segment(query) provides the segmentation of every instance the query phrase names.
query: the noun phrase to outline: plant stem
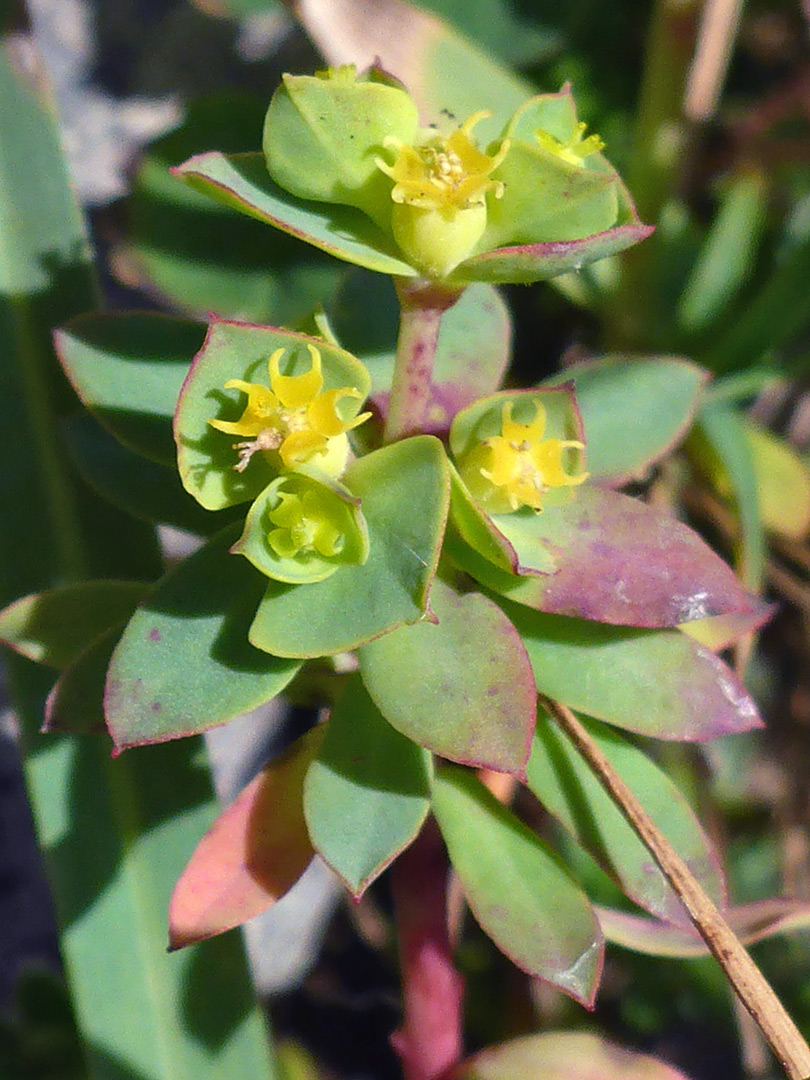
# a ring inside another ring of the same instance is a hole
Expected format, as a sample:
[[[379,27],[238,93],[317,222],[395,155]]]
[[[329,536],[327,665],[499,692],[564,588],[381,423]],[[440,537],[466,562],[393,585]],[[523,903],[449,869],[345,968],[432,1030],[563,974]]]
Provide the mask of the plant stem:
[[[392,1037],[392,1042],[402,1062],[405,1080],[434,1080],[462,1058],[462,1023],[463,981],[454,967],[448,929],[447,904],[448,860],[437,826],[430,818],[419,836],[395,863],[392,874],[403,988],[403,1025]]]
[[[697,930],[721,966],[740,1000],[752,1016],[791,1080],[807,1080],[810,1075],[810,1049],[769,984],[737,938],[714,903],[707,895],[686,864],[648,815],[630,789],[612,767],[571,710],[557,702],[545,700],[546,707],[593,770],[600,783],[650,852],[689,914]]]
[[[384,430],[384,442],[389,443],[422,431],[431,391],[431,377],[442,314],[457,301],[461,290],[422,280],[395,279],[401,307],[400,326],[395,364]]]

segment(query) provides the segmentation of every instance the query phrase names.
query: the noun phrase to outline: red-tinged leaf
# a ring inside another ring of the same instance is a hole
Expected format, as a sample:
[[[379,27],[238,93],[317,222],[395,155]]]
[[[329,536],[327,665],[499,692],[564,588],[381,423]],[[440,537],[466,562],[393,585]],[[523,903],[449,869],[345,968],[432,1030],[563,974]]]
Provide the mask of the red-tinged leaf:
[[[303,818],[303,779],[319,748],[324,730],[318,726],[299,739],[282,757],[268,765],[224,811],[198,845],[175,888],[169,908],[169,929],[170,949],[178,949],[233,928],[270,907],[295,884],[314,854]]]
[[[727,564],[690,527],[634,498],[586,484],[571,503],[550,508],[530,520],[520,515],[498,515],[493,521],[517,550],[520,566],[518,577],[477,565],[472,572],[487,586],[517,602],[540,611],[626,626],[665,628],[712,616],[733,614],[759,619],[763,613],[760,600],[746,591]],[[555,573],[547,573],[549,551],[558,566]]]
[[[646,917],[608,908],[597,907],[597,914],[607,939],[630,950],[652,956],[669,957],[697,957],[710,955],[707,946],[695,930],[670,924]],[[810,902],[777,897],[736,906],[725,912],[725,918],[743,943],[749,945],[777,935],[810,927]]]
[[[481,1051],[452,1070],[449,1080],[686,1080],[684,1074],[654,1057],[624,1049],[596,1035],[579,1032],[550,1032],[519,1038]]]

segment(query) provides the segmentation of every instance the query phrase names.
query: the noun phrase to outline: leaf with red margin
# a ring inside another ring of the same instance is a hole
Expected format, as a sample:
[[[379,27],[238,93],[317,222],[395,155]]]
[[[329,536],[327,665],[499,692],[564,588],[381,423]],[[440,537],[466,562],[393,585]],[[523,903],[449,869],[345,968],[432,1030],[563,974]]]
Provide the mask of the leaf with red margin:
[[[481,583],[514,601],[540,611],[619,625],[660,629],[721,615],[744,615],[757,621],[766,615],[762,601],[745,590],[729,566],[688,526],[637,499],[585,484],[572,502],[532,515],[521,513],[493,516],[493,522],[515,549],[519,560],[519,575],[510,575],[456,546],[452,555]],[[549,574],[549,555],[557,567]]]
[[[596,910],[606,938],[617,945],[647,955],[665,957],[699,957],[709,955],[708,947],[695,930],[666,923],[652,918],[598,906]],[[810,902],[777,897],[732,907],[724,913],[726,919],[744,945],[750,945],[777,935],[810,928]]]
[[[461,594],[437,578],[430,589],[430,605],[438,623],[423,621],[397,630],[362,647],[359,654],[362,677],[372,699],[391,725],[416,743],[450,760],[522,775],[529,755],[537,710],[537,694],[528,655],[517,632],[497,605],[477,592]]]
[[[473,774],[457,766],[439,766],[433,784],[433,809],[465,896],[476,919],[502,952],[524,971],[554,985],[587,1007],[593,1004],[601,972],[604,948],[602,935],[588,899],[544,842],[495,798]]]
[[[597,1035],[580,1032],[546,1032],[526,1036],[482,1050],[453,1069],[446,1080],[560,1080],[688,1080],[682,1072],[653,1057],[619,1047]]]
[[[229,930],[270,907],[296,883],[314,854],[303,816],[303,784],[305,775],[320,746],[324,731],[318,726],[302,737],[280,758],[266,766],[221,815],[199,843],[175,887],[169,907],[169,950],[178,949]]]

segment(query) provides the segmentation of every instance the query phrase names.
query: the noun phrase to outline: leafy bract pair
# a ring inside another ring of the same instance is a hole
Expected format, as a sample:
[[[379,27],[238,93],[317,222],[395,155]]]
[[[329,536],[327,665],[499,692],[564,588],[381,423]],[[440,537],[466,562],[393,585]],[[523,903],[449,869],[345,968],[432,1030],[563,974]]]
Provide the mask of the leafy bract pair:
[[[264,154],[202,154],[192,158],[174,171],[192,186],[233,207],[284,230],[348,262],[405,278],[424,277],[457,289],[474,281],[525,282],[544,279],[625,249],[652,231],[641,223],[617,173],[601,154],[602,142],[595,136],[584,137],[569,88],[531,98],[518,110],[495,141],[483,149],[477,145],[474,128],[487,113],[477,113],[460,123],[441,116],[432,127],[421,129],[415,103],[399,82],[377,67],[360,76],[349,66],[312,76],[287,76],[271,101],[264,127]]]

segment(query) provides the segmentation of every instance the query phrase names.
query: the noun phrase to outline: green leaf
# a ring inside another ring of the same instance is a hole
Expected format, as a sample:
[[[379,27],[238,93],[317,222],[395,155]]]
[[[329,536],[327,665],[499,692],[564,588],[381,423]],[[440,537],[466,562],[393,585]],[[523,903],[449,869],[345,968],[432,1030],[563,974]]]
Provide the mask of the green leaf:
[[[104,499],[137,518],[153,523],[168,524],[195,534],[206,536],[219,532],[234,514],[226,510],[215,512],[206,510],[183,489],[175,463],[171,466],[159,464],[130,450],[101,427],[89,413],[83,412],[70,418],[63,426],[68,451],[80,475]]]
[[[143,583],[127,581],[91,581],[63,586],[22,598],[0,612],[0,641],[31,660],[60,669],[70,666],[84,650],[111,627],[125,622],[151,587]]]
[[[758,171],[746,171],[732,179],[723,195],[716,215],[678,303],[677,316],[679,323],[687,332],[696,333],[708,328],[723,312],[752,274],[767,216],[768,184],[764,174]]]
[[[331,713],[323,744],[307,774],[304,789],[304,814],[313,846],[358,898],[378,875],[411,843],[421,828],[429,809],[431,770],[431,755],[390,727],[364,689],[358,676],[352,677]]]
[[[540,613],[503,601],[504,609],[524,640],[533,667],[538,692],[624,729],[664,739],[701,741],[762,726],[755,705],[733,672],[716,656],[677,630],[636,630]]]
[[[173,174],[217,201],[293,235],[338,258],[382,273],[413,277],[417,272],[398,257],[392,240],[362,212],[351,207],[317,203],[297,198],[276,185],[268,174],[262,153],[224,155],[217,152],[196,155],[173,170]]]
[[[52,735],[38,741],[25,767],[51,882],[55,883],[63,952],[69,959],[74,1007],[86,1047],[89,1075],[99,1080],[115,1075],[150,1080],[225,1080],[236,1075],[246,1080],[264,1080],[273,1075],[264,1020],[254,1001],[241,939],[235,935],[170,957],[166,952],[166,913],[177,870],[218,811],[198,740],[144,749],[113,762],[106,737],[71,739]],[[124,979],[115,960],[123,952],[128,957]],[[76,978],[76,972],[87,970],[88,978]],[[118,951],[111,952],[110,941],[118,942]]]
[[[588,1007],[593,1002],[601,970],[603,951],[602,935],[588,900],[539,837],[496,800],[474,776],[457,766],[440,766],[434,780],[432,804],[453,865],[474,916],[498,947],[521,969],[559,988]]]
[[[568,738],[548,716],[541,713],[526,773],[528,786],[548,810],[620,885],[627,896],[655,916],[682,926],[692,926],[689,915],[648,852]],[[725,905],[725,888],[717,858],[690,806],[666,774],[655,765],[645,753],[597,721],[583,720],[586,729],[622,779],[626,782],[709,895],[722,909]]]
[[[343,265],[308,245],[213,201],[170,174],[170,168],[205,146],[214,146],[224,152],[237,152],[256,148],[267,104],[266,97],[223,91],[188,101],[182,126],[148,146],[139,164],[127,207],[130,227],[117,256],[125,261],[127,273],[152,294],[156,289],[173,307],[203,320],[212,314],[255,322],[292,325],[314,306],[331,296],[344,269]]]
[[[171,423],[180,390],[194,356],[203,343],[205,328],[199,324],[150,312],[131,312],[119,314],[88,314],[77,317],[55,333],[55,344],[63,366],[81,399],[103,426],[127,447],[158,463],[175,466],[175,452]]]
[[[500,386],[509,358],[511,329],[509,312],[498,291],[490,285],[475,283],[463,291],[454,305],[442,317],[432,373],[430,398],[426,407],[425,433],[443,435],[456,412],[483,396],[491,394]],[[394,365],[399,317],[399,304],[392,281],[387,276],[354,269],[346,277],[330,309],[332,325],[338,340],[367,366],[372,380],[371,399],[383,417],[387,413],[388,396]]]
[[[701,410],[698,424],[687,445],[688,452],[701,471],[708,475],[720,493],[733,499],[740,523],[740,576],[747,587],[756,591],[760,590],[764,579],[766,543],[759,501],[758,485],[752,448],[740,413],[732,407],[722,403],[708,404]]]
[[[620,1047],[596,1034],[581,1032],[547,1032],[525,1036],[482,1050],[461,1064],[453,1075],[459,1080],[569,1080],[686,1080],[684,1074],[659,1059]]]
[[[440,442],[432,436],[414,436],[356,460],[342,479],[347,489],[360,498],[369,533],[369,558],[363,566],[346,566],[324,581],[294,587],[271,583],[249,632],[252,644],[275,655],[306,658],[347,651],[399,627],[420,621],[428,609],[428,592],[435,573],[448,510],[450,485],[446,458]]]
[[[790,540],[803,541],[810,531],[810,468],[785,439],[773,434],[746,418],[745,428],[752,455],[757,484],[758,501],[762,523],[766,529]]]
[[[587,469],[592,479],[618,486],[644,477],[649,467],[669,452],[680,440],[691,426],[708,373],[690,361],[665,357],[608,357],[572,365],[543,382],[543,386],[552,386],[573,380],[577,403],[584,423]]]
[[[518,572],[519,560],[516,550],[489,515],[484,512],[475,501],[451,462],[450,468],[451,486],[450,520],[448,527],[448,540],[452,545],[451,550],[454,558],[467,544],[477,554],[500,569],[510,574]],[[549,552],[546,570],[552,572],[555,564]],[[460,549],[456,541],[456,534],[464,542]]]
[[[430,605],[438,624],[425,621],[399,629],[362,647],[359,655],[363,680],[375,704],[394,727],[415,742],[448,759],[521,775],[527,760],[536,713],[536,692],[529,661],[517,633],[496,605],[476,592],[462,595],[437,578],[430,589]]]
[[[715,372],[723,372],[751,366],[769,352],[789,342],[805,329],[810,319],[810,291],[806,288],[810,273],[810,243],[804,243],[787,252],[783,260],[776,264],[758,292],[749,300],[724,334],[717,336],[700,359]]]
[[[60,676],[54,685],[46,701],[42,732],[58,732],[84,735],[106,731],[103,703],[106,675],[113,652],[125,625],[123,621],[88,646]]]
[[[206,509],[215,510],[255,499],[281,471],[279,455],[255,454],[244,471],[234,470],[240,459],[234,448],[234,436],[212,428],[208,420],[239,421],[246,400],[243,390],[223,388],[232,378],[269,387],[268,358],[278,349],[285,350],[280,362],[281,376],[293,376],[310,372],[313,362],[308,346],[316,347],[322,359],[324,391],[349,387],[360,391],[360,399],[350,399],[354,411],[365,399],[370,386],[369,376],[362,364],[347,352],[323,340],[287,330],[219,320],[213,320],[203,347],[195,358],[178,401],[175,425],[178,467],[184,487]]]
[[[262,704],[282,691],[301,665],[269,655],[249,645],[247,630],[266,581],[246,560],[228,553],[239,531],[231,525],[171,571],[160,582],[146,604],[137,610],[124,632],[109,669],[105,700],[108,726],[118,749],[189,735],[223,723]]]

